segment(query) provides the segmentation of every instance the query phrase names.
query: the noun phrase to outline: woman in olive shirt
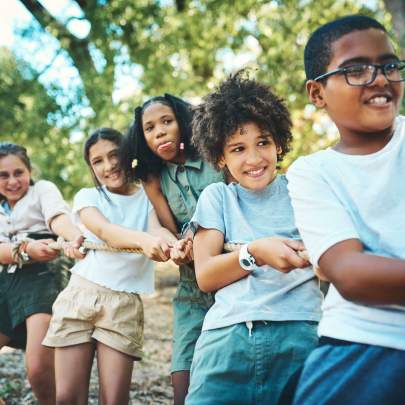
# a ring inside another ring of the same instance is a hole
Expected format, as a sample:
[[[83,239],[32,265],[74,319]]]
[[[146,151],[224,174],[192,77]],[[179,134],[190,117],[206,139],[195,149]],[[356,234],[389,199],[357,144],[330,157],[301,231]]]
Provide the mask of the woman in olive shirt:
[[[164,96],[154,97],[135,109],[135,120],[129,132],[129,144],[125,151],[125,162],[130,171],[145,182],[145,188],[154,206],[163,225],[175,233],[180,233],[193,215],[199,195],[206,186],[212,183],[224,181],[224,174],[217,171],[209,164],[201,159],[190,144],[192,111],[189,104],[179,98],[166,94]],[[173,303],[174,316],[172,362],[171,370],[175,405],[183,404],[188,390],[189,376],[195,344],[200,334],[205,314],[213,302],[213,295],[202,292],[197,285],[193,263],[180,265],[180,280]]]

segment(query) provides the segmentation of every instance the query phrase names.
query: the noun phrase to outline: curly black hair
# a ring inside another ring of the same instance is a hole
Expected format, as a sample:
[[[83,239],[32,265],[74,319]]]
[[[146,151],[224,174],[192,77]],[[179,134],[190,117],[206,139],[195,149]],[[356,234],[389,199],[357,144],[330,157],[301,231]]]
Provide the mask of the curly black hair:
[[[185,157],[193,159],[198,156],[196,150],[191,144],[191,127],[192,113],[191,106],[188,102],[167,93],[162,96],[157,96],[150,99],[142,105],[135,108],[134,112],[135,114],[134,121],[129,130],[126,138],[121,160],[123,168],[125,169],[126,174],[129,179],[146,181],[150,175],[154,176],[159,175],[164,164],[164,160],[153,153],[147,145],[143,130],[142,119],[144,111],[152,104],[159,103],[167,106],[171,108],[177,121],[180,132],[180,140],[184,145]],[[135,158],[137,162],[136,167],[132,168],[132,163]]]
[[[192,142],[204,159],[208,161],[219,169],[219,162],[223,154],[225,145],[230,137],[244,124],[251,122],[256,123],[263,131],[270,132],[275,143],[282,150],[277,160],[281,161],[284,155],[289,151],[292,138],[291,131],[292,124],[288,110],[281,99],[274,95],[268,86],[249,78],[247,72],[243,70],[231,76],[221,84],[214,91],[203,98],[203,102],[195,108],[192,123],[193,134]]]
[[[374,19],[370,17],[362,15],[350,15],[336,19],[321,26],[312,33],[305,47],[304,54],[304,60],[306,76],[308,80],[312,80],[325,73],[330,62],[333,56],[332,51],[332,44],[344,36],[354,31],[366,30],[372,28],[387,32],[384,26]]]

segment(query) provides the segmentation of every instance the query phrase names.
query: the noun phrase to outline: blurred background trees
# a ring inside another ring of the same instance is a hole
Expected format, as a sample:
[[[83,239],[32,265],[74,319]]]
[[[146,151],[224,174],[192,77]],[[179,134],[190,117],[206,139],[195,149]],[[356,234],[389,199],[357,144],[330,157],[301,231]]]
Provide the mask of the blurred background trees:
[[[361,13],[373,16],[391,29],[405,58],[404,0],[351,0],[236,0],[139,0],[132,2],[125,0],[67,0],[67,6],[59,10],[49,9],[45,0],[6,0],[20,2],[32,15],[32,22],[18,27],[16,32],[17,40],[12,50],[0,49],[0,140],[12,140],[28,146],[41,175],[56,182],[68,197],[89,181],[81,156],[82,139],[98,126],[112,126],[124,132],[131,122],[133,108],[148,97],[170,91],[195,103],[230,73],[248,65],[257,78],[271,85],[274,90],[286,100],[293,117],[295,141],[294,150],[285,161],[285,166],[298,156],[326,146],[334,141],[337,133],[325,114],[314,109],[307,100],[303,67],[303,48],[311,32],[320,25],[334,18],[353,13]]]

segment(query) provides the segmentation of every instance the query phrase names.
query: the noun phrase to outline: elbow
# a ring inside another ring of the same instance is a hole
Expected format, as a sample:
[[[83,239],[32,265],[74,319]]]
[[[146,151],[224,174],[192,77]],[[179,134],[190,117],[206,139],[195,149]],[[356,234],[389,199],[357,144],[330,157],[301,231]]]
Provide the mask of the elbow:
[[[107,229],[101,228],[96,234],[99,238],[100,239],[108,245],[115,248],[118,248],[116,241],[112,236],[112,233]]]
[[[202,271],[196,267],[196,271],[195,269],[197,283],[199,288],[202,292],[207,293],[213,292],[217,290],[210,279],[204,274],[204,271]]]
[[[340,294],[345,300],[350,301],[358,301],[360,297],[359,296],[358,286],[354,283],[349,281],[344,281],[346,282],[337,283],[333,283]]]
[[[197,278],[197,283],[200,290],[205,293],[210,293],[216,291],[216,289],[208,283],[202,282],[203,281],[198,281],[198,279]]]
[[[342,266],[336,266],[338,267],[334,273],[334,276],[329,278],[332,284],[333,284],[340,294],[345,300],[352,301],[357,301],[361,298],[362,288],[361,283],[356,279],[354,271],[349,271],[349,269]]]

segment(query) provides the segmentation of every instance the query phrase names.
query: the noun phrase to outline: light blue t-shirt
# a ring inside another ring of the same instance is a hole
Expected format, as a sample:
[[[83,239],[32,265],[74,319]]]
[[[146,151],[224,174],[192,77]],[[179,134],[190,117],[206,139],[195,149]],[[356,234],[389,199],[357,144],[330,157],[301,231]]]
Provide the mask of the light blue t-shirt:
[[[285,321],[290,320],[309,320],[318,321],[320,317],[321,295],[311,267],[304,269],[297,269],[285,274],[267,266],[256,267],[248,276],[218,290],[215,295],[215,303],[209,310],[204,321],[203,330],[214,329],[238,323],[259,320]],[[248,190],[237,184],[216,183],[208,186],[200,195],[192,222],[201,227],[221,231],[224,235],[225,243],[247,243],[260,238],[271,236],[279,236],[295,239],[301,239],[294,223],[293,212],[287,190],[287,182],[285,176],[277,176],[275,180],[263,190],[255,191]]]
[[[389,143],[380,151],[366,155],[348,155],[329,149],[298,159],[290,168],[287,176],[289,180],[288,186],[291,196],[296,218],[296,222],[310,255],[312,263],[316,264],[323,253],[336,243],[350,239],[359,239],[363,244],[365,253],[394,258],[405,259],[405,117],[401,116],[395,120],[395,131]],[[323,315],[319,327],[319,335],[355,342],[405,350],[405,306],[401,305],[382,306],[366,305],[345,300],[332,284],[323,305]]]
[[[90,250],[84,259],[78,261],[70,271],[88,280],[116,291],[123,291],[133,293],[151,293],[154,289],[154,266],[152,261],[142,254]],[[74,199],[73,211],[76,215],[83,209],[89,207],[97,208],[109,222],[137,231],[147,232],[149,217],[153,209],[142,187],[131,195],[123,195],[112,193],[103,187],[105,194],[95,188],[84,188],[77,193]],[[83,234],[87,240],[97,243],[105,243],[86,228]]]

